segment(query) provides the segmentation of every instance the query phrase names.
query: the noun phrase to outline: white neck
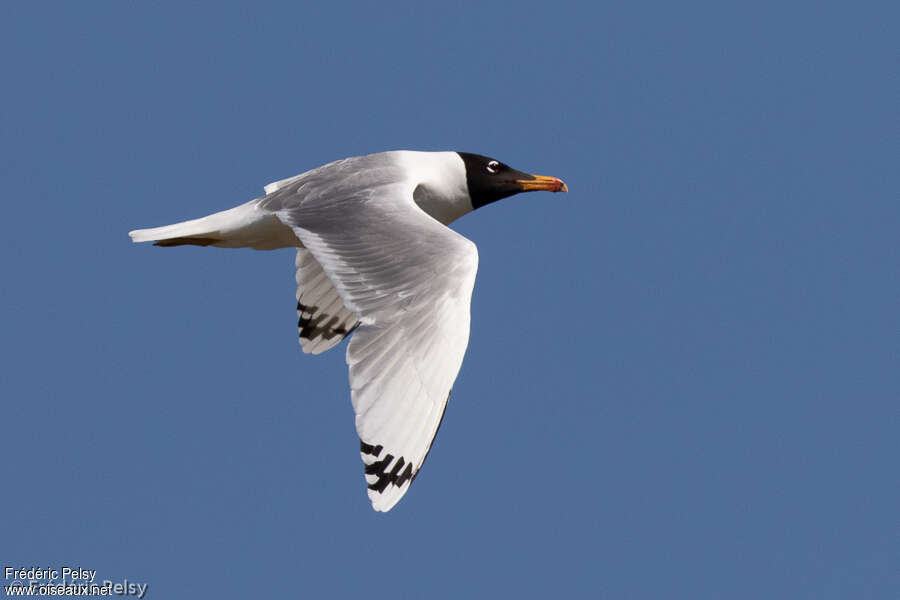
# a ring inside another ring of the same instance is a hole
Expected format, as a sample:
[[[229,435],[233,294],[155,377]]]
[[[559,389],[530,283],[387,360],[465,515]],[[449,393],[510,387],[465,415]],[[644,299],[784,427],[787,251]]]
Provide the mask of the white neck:
[[[445,225],[472,211],[473,207],[469,196],[464,162],[456,152],[430,152],[398,151],[397,157],[409,172],[416,173],[418,186],[415,195],[415,201],[422,210]]]

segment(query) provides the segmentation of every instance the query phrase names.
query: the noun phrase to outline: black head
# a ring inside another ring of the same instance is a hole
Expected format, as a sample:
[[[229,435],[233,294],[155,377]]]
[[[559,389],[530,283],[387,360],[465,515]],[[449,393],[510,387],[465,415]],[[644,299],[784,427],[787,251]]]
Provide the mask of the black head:
[[[555,192],[567,192],[567,186],[558,178],[525,173],[514,169],[503,163],[489,157],[470,153],[458,152],[465,165],[468,191],[474,209],[521,192],[543,190]]]

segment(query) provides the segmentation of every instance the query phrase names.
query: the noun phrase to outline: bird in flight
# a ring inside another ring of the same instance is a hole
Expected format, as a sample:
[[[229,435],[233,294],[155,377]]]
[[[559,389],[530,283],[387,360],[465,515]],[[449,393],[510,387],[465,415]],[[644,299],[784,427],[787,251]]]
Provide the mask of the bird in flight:
[[[446,226],[470,211],[521,192],[536,191],[567,192],[566,184],[559,178],[522,173],[494,159],[472,153],[393,151],[343,159],[265,186],[265,195],[237,207],[194,220],[128,233],[134,242],[154,241],[156,246],[192,245],[267,250],[296,246],[297,311],[300,344],[305,353],[321,354],[352,333],[346,353],[353,406],[369,498],[375,511],[389,511],[406,492],[426,458],[439,427],[467,346],[470,328],[470,305],[478,261],[476,244]]]

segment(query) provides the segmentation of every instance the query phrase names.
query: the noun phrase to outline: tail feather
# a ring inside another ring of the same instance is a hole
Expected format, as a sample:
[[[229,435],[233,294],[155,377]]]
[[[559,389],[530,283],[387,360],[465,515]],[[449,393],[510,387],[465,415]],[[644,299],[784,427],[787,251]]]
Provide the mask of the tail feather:
[[[200,238],[182,237],[180,238],[171,238],[157,241],[152,245],[163,247],[170,247],[183,245],[210,246],[222,241],[215,238]]]
[[[210,246],[229,248],[248,247],[261,250],[300,246],[300,242],[291,229],[285,225],[271,212],[259,209],[257,199],[234,208],[200,218],[155,228],[135,230],[128,233],[135,243],[152,241],[158,246],[164,247],[185,245]]]

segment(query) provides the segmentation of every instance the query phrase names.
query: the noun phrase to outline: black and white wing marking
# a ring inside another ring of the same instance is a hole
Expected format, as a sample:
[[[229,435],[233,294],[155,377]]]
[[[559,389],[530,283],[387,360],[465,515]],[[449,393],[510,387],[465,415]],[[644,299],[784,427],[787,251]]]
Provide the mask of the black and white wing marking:
[[[340,296],[318,263],[309,251],[302,247],[297,249],[296,260],[297,308],[299,340],[304,353],[315,354],[323,353],[337,344],[357,326],[359,320],[356,314],[346,308]],[[304,173],[267,184],[264,188],[266,195],[271,195],[292,185],[302,183],[311,173]]]
[[[310,194],[296,206],[283,206],[276,215],[288,224],[327,274],[349,310],[359,315],[360,325],[347,348],[351,393],[369,497],[375,510],[388,511],[404,495],[426,457],[440,424],[450,391],[461,366],[469,336],[471,296],[477,269],[477,249],[473,243],[425,214],[413,201],[414,182],[388,182],[344,195]]]
[[[338,343],[355,328],[359,321],[355,313],[346,308],[336,289],[312,254],[306,248],[298,248],[296,258],[297,304],[299,339],[304,353],[319,354],[329,349]]]

